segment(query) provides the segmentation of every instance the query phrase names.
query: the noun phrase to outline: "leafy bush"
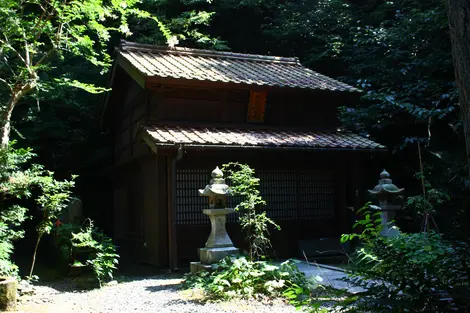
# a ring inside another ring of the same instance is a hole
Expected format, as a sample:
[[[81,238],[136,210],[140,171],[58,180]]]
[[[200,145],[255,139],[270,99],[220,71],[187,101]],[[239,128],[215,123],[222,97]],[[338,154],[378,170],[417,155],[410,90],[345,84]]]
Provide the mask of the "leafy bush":
[[[277,266],[264,261],[257,261],[253,262],[248,260],[244,257],[228,257],[213,266],[213,272],[202,271],[196,274],[187,274],[183,286],[189,289],[202,289],[207,297],[211,299],[249,298],[262,296],[275,297],[282,296],[285,291],[292,287],[299,286],[308,286],[313,289],[317,284],[314,279],[307,279],[304,273],[299,271],[293,260],[286,261]]]
[[[363,246],[358,249],[351,262],[351,275],[346,280],[355,286],[362,287],[364,291],[357,294],[347,296],[345,300],[338,304],[343,312],[455,312],[459,310],[466,312],[470,307],[470,290],[468,284],[470,257],[468,246],[463,243],[454,243],[444,240],[435,232],[426,232],[411,234],[401,233],[395,237],[379,237],[380,227],[375,225],[377,221],[367,214],[354,226],[361,226],[362,232],[356,235],[362,240]],[[354,235],[345,235],[342,240],[348,240],[355,237]]]
[[[17,276],[18,272],[18,267],[12,262],[11,257],[14,248],[13,242],[24,237],[24,232],[21,226],[23,222],[27,217],[27,209],[23,206],[19,205],[16,201],[31,197],[31,193],[30,189],[35,179],[40,173],[40,169],[37,165],[25,169],[25,165],[34,155],[30,149],[14,149],[14,142],[6,149],[0,149],[0,192],[1,196],[0,209],[0,276]]]
[[[467,247],[463,251],[458,252],[449,242],[442,240],[438,234],[432,232],[428,233],[407,234],[403,233],[395,237],[389,238],[378,238],[363,248],[359,249],[352,265],[352,275],[348,280],[357,286],[363,287],[366,291],[354,296],[355,300],[348,305],[352,312],[363,312],[369,310],[376,312],[435,312],[450,312],[456,310],[459,303],[468,308],[468,300],[461,299],[461,292],[468,292],[468,266],[470,260]]]
[[[105,282],[113,279],[113,273],[117,268],[118,260],[119,256],[116,252],[116,248],[111,239],[93,225],[93,221],[89,220],[89,225],[81,228],[70,224],[63,224],[57,227],[58,243],[61,250],[64,255],[70,262],[72,266],[79,267],[89,267],[92,271],[100,287]]]
[[[242,200],[234,209],[240,213],[239,218],[239,222],[242,229],[245,233],[246,240],[249,246],[249,255],[251,261],[256,260],[265,255],[268,248],[271,248],[271,242],[269,238],[269,225],[273,226],[275,229],[280,230],[280,226],[267,216],[265,211],[260,211],[261,207],[267,203],[261,198],[259,187],[260,183],[260,179],[254,176],[256,171],[246,164],[235,163],[231,162],[223,165],[222,170],[228,173],[227,177],[231,182],[230,191],[233,196],[239,196]]]
[[[25,200],[34,197],[35,201],[43,211],[44,220],[51,217],[50,212],[59,212],[66,204],[70,194],[70,190],[73,186],[73,181],[59,181],[54,179],[54,173],[46,170],[42,165],[34,164],[29,163],[35,155],[31,149],[18,149],[14,148],[16,142],[12,142],[9,146],[0,150],[0,266],[0,275],[13,276],[17,275],[18,269],[11,259],[15,241],[24,237],[24,231],[21,224],[29,217],[27,214],[28,210],[25,206]],[[37,229],[42,229],[50,224],[41,223]]]

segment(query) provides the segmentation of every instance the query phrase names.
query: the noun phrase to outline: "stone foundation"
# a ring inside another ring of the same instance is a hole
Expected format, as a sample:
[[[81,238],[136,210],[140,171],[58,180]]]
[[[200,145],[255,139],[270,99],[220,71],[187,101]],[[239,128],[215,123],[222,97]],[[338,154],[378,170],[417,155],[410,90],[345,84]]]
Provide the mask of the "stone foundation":
[[[212,265],[203,264],[200,262],[190,262],[190,272],[193,274],[195,274],[201,271],[207,271],[211,272],[212,270]]]
[[[200,259],[203,264],[213,264],[218,262],[226,257],[231,255],[238,254],[240,250],[232,246],[231,247],[201,248],[199,249],[199,253]]]

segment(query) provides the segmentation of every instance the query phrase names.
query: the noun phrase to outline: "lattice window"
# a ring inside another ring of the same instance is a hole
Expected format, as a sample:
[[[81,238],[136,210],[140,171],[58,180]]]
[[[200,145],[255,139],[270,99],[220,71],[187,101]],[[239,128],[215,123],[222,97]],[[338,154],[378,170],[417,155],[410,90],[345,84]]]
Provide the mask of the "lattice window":
[[[177,224],[192,224],[197,225],[210,223],[208,217],[202,213],[203,210],[208,208],[208,201],[207,197],[198,196],[198,190],[204,188],[209,183],[211,176],[210,177],[211,172],[206,169],[178,169],[176,177],[177,181],[176,201],[177,211]],[[240,201],[237,197],[228,197],[228,207],[235,207]],[[228,222],[236,222],[238,218],[237,214],[230,214],[226,217]]]
[[[208,181],[208,176],[210,179],[210,172],[204,169],[178,169],[176,176],[177,184],[176,196],[177,218],[177,224],[205,224],[209,222],[208,217],[203,214],[202,209],[207,208],[208,202],[207,198],[198,195],[198,190],[204,188]]]
[[[298,172],[299,188],[298,198],[299,206],[299,213],[302,217],[302,219],[315,220],[328,220],[334,218],[335,210],[334,182],[333,177],[333,172],[330,170],[303,170]]]
[[[333,174],[331,170],[310,170],[259,170],[255,173],[261,180],[261,193],[267,203],[265,208],[267,215],[277,221],[302,219],[324,221],[334,218],[335,212],[335,203]],[[201,212],[208,207],[208,199],[198,195],[198,189],[203,189],[210,179],[210,170],[204,169],[177,169],[177,197],[176,201],[177,209],[177,224],[209,224],[209,218]],[[241,200],[236,197],[228,197],[228,207],[235,207]],[[238,214],[230,214],[227,218],[229,223],[237,222]]]
[[[255,172],[261,180],[260,185],[261,196],[265,199],[267,204],[265,208],[268,216],[274,220],[295,220],[297,217],[297,197],[296,192],[297,176],[295,170],[262,170]]]

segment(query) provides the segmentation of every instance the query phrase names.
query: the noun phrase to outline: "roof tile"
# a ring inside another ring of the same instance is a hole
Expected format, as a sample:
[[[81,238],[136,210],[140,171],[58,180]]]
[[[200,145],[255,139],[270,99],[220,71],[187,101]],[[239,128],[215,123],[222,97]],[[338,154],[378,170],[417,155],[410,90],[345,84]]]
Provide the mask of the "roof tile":
[[[364,149],[383,150],[385,147],[359,135],[347,132],[313,132],[297,130],[275,130],[277,129],[266,130],[243,128],[207,127],[194,127],[159,125],[144,126],[145,132],[154,140],[157,145],[176,144],[229,146],[234,147],[289,147],[312,148],[341,149],[355,149],[359,150]]]
[[[301,65],[297,58],[291,58],[246,54],[183,48],[172,48],[139,44],[124,41],[118,51],[120,55],[131,63],[142,75],[150,77],[155,76],[159,77],[194,80],[244,84],[263,86],[329,90],[357,92],[358,89],[316,72]]]

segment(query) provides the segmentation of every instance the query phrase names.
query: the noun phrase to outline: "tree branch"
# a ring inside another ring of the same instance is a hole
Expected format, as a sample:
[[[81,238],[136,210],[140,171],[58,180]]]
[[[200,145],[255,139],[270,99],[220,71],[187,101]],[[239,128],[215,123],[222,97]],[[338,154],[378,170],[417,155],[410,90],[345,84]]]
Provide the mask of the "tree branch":
[[[52,54],[56,49],[55,47],[51,49],[38,60],[34,65],[34,67],[37,67],[38,66],[51,55],[52,55]]]
[[[36,67],[42,63],[45,60],[56,50],[58,45],[59,39],[62,33],[63,23],[61,23],[58,25],[58,29],[53,42],[52,41],[53,48],[51,49],[36,62],[34,66]]]
[[[7,37],[4,33],[5,41],[1,39],[0,38],[0,43],[7,47],[15,53],[20,60],[24,63],[27,68],[28,66],[28,65],[22,55],[12,46],[11,46]]]
[[[5,79],[1,78],[0,79],[1,83],[2,82],[9,87],[10,90],[13,94],[13,88],[11,86]]]

